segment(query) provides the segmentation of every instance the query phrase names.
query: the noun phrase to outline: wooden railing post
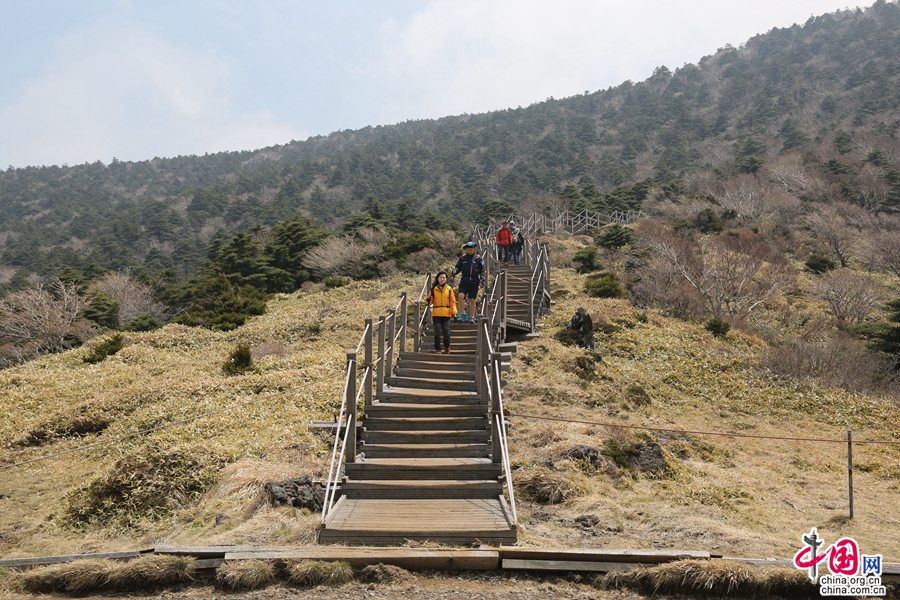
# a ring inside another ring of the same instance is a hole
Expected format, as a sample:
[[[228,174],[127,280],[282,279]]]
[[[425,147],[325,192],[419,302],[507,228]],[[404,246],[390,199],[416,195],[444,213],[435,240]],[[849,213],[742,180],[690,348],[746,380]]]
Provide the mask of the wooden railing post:
[[[355,402],[356,398],[357,384],[357,353],[347,353],[347,366],[349,375],[346,393],[347,412],[345,460],[346,463],[354,463],[356,456],[356,414],[358,409]]]
[[[500,428],[500,422],[497,416],[501,410],[500,399],[501,390],[500,373],[500,353],[496,352],[490,354],[489,361],[490,366],[489,371],[490,375],[491,395],[491,409],[492,455],[492,462],[497,463],[502,463],[502,450],[500,438],[501,433]]]
[[[406,292],[401,293],[402,301],[401,299],[400,335],[399,352],[406,352],[407,329],[408,313],[408,297]]]
[[[389,380],[393,375],[394,342],[396,335],[396,310],[391,308],[389,317],[387,335],[387,355],[385,369],[385,375]]]
[[[384,387],[385,367],[384,369],[385,343],[385,316],[381,316],[379,319],[378,330],[378,336],[377,345],[378,351],[376,361],[377,359],[376,378],[376,393],[382,393]]]
[[[373,339],[374,335],[373,328],[373,320],[369,318],[365,320],[366,332],[364,346],[364,356],[366,369],[363,382],[364,388],[364,406],[367,408],[371,407],[373,399]]]

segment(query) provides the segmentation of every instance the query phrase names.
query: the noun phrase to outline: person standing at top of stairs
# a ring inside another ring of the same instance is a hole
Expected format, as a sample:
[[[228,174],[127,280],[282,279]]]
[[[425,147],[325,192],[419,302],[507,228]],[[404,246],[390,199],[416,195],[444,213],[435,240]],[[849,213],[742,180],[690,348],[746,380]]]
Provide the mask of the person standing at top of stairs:
[[[450,354],[450,320],[457,315],[457,299],[454,290],[448,283],[448,274],[444,271],[439,271],[435,279],[435,283],[428,296],[428,305],[432,307],[432,316],[434,328],[434,345],[436,354],[441,352],[441,342],[443,337],[443,354]]]
[[[508,262],[512,245],[514,241],[512,231],[508,222],[503,222],[496,236],[496,242],[499,248],[499,260],[505,263]]]
[[[461,274],[458,298],[460,315],[459,320],[464,321],[475,322],[476,300],[479,287],[484,287],[484,277],[485,267],[481,258],[475,254],[475,242],[469,241],[463,247],[466,251],[458,260],[453,270],[452,275]],[[466,313],[465,303],[468,299],[468,313]]]

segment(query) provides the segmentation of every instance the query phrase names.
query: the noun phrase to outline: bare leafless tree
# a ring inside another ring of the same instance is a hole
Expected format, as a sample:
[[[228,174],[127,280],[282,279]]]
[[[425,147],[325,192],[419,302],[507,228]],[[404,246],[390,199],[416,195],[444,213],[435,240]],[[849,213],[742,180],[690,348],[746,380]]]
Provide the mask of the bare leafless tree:
[[[792,285],[793,279],[789,265],[782,256],[760,241],[757,235],[747,230],[741,230],[714,237],[702,242],[685,237],[671,235],[660,237],[650,241],[650,245],[659,257],[669,263],[678,275],[693,288],[702,299],[708,311],[712,316],[721,318],[744,319],[766,302],[784,292]]]
[[[878,228],[867,236],[867,240],[869,249],[870,265],[875,268],[892,273],[900,277],[900,216],[894,215],[879,215]]]
[[[850,259],[857,244],[859,223],[865,218],[860,207],[844,202],[825,204],[805,217],[805,223],[815,238],[824,248],[838,259],[842,267],[847,267]]]
[[[766,165],[765,170],[773,181],[788,191],[805,200],[818,201],[837,201],[841,198],[838,186],[823,176],[816,166],[807,165],[798,153],[789,153],[775,158]]]
[[[160,321],[166,321],[171,315],[164,303],[155,300],[152,288],[132,277],[130,271],[126,271],[110,273],[90,286],[90,290],[102,293],[111,301],[119,306],[118,322],[120,326],[128,324],[136,318],[145,315]]]
[[[48,286],[41,285],[14,293],[0,301],[0,340],[17,348],[21,356],[36,356],[45,353],[63,351],[67,346],[65,339],[73,333],[77,317],[86,304],[85,299],[78,294],[78,288],[75,284],[62,282],[58,279],[53,279]]]
[[[871,278],[865,275],[854,273],[847,269],[837,269],[825,273],[816,289],[816,296],[828,304],[832,313],[840,326],[859,323],[868,319],[887,300],[887,294],[885,289]]]
[[[381,253],[383,245],[387,239],[381,231],[365,229],[356,233],[362,240],[355,240],[350,237],[332,237],[308,252],[302,262],[304,266],[322,275],[338,275],[349,276],[360,272],[368,262],[372,261]]]
[[[772,184],[769,180],[748,174],[730,178],[710,181],[703,192],[716,198],[723,208],[731,210],[740,218],[749,224],[768,223],[791,226],[802,213],[802,203],[798,197],[783,187]]]

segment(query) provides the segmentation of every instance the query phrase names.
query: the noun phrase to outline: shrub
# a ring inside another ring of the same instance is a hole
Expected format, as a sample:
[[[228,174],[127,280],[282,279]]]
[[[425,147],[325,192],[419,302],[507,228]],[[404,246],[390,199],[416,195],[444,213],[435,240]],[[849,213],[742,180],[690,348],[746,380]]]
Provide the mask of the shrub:
[[[337,288],[345,286],[349,284],[351,280],[345,277],[326,277],[324,281],[326,288],[331,289]]]
[[[232,590],[249,589],[257,589],[272,583],[275,579],[275,568],[271,562],[260,560],[240,560],[236,561],[225,562],[216,569],[216,583],[219,587]]]
[[[616,274],[610,272],[588,277],[585,281],[585,290],[587,294],[593,297],[606,298],[618,298],[625,297],[626,293],[622,287]]]
[[[725,221],[711,209],[707,208],[702,210],[695,218],[696,224],[700,231],[704,233],[717,233],[723,231],[725,226]]]
[[[162,322],[155,318],[145,314],[146,315],[141,315],[133,319],[122,328],[126,331],[135,332],[144,332],[153,331],[162,327]]]
[[[598,248],[594,246],[587,246],[577,251],[574,255],[573,260],[577,265],[576,270],[580,273],[588,273],[602,268],[602,266],[597,259]]]
[[[245,344],[240,344],[233,350],[228,359],[223,366],[223,372],[227,375],[237,375],[245,373],[253,369],[253,365],[252,352],[249,346]]]
[[[807,269],[814,273],[820,274],[833,269],[836,267],[836,263],[828,257],[817,254],[811,254],[805,263]]]
[[[123,336],[120,332],[104,340],[91,348],[90,352],[83,358],[84,363],[95,364],[103,361],[108,356],[116,354],[123,346]]]
[[[628,228],[617,223],[605,227],[594,239],[594,242],[597,246],[612,249],[617,249],[632,243],[633,239],[632,231]]]
[[[373,565],[368,565],[361,570],[358,576],[359,580],[365,583],[392,584],[415,581],[415,576],[408,571],[400,567],[392,565],[379,564]]]
[[[308,587],[312,587],[320,585],[340,585],[353,579],[353,571],[349,564],[341,561],[329,562],[310,560],[303,560],[298,562],[289,562],[286,567],[288,580],[293,584]]]
[[[625,394],[626,398],[632,402],[636,406],[650,405],[652,402],[651,398],[644,388],[638,385],[631,385],[626,389]]]
[[[704,325],[704,328],[708,331],[715,337],[724,338],[729,332],[731,325],[727,322],[717,317],[708,320]]]
[[[514,472],[514,480],[515,488],[538,504],[559,504],[572,497],[583,494],[583,490],[576,486],[570,474],[554,471],[542,466]]]

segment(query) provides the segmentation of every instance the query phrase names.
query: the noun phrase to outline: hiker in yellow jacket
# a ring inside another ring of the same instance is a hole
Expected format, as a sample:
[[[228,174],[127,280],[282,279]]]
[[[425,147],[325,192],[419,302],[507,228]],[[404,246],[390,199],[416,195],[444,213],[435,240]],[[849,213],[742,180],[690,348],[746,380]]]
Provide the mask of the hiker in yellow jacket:
[[[445,271],[441,271],[436,274],[435,282],[428,296],[428,305],[432,307],[432,316],[434,328],[434,342],[435,352],[441,352],[441,339],[443,339],[443,354],[450,354],[450,320],[457,315],[457,302],[456,295],[452,287],[448,283],[448,275]]]

